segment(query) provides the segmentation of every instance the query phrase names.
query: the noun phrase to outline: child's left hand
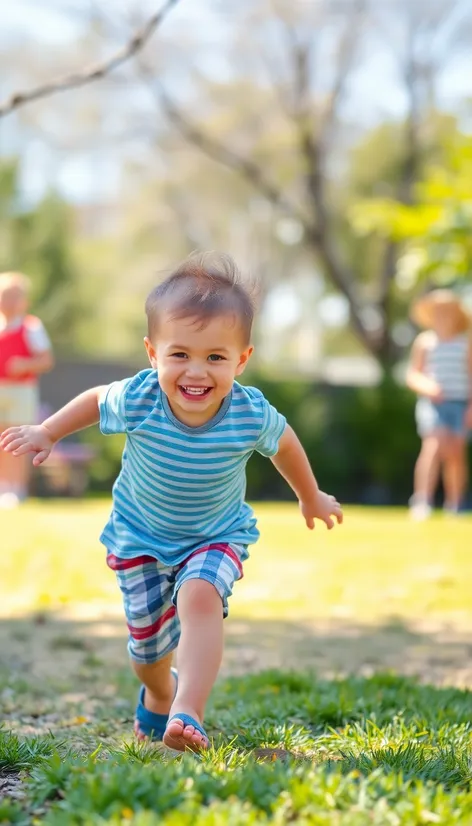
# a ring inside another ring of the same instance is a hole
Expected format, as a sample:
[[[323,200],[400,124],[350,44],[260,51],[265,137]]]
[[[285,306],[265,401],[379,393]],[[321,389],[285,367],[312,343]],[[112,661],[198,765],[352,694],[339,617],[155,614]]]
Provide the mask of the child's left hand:
[[[31,363],[31,359],[24,357],[18,356],[10,358],[6,364],[6,370],[7,374],[13,377],[20,376],[27,374]]]
[[[324,522],[330,531],[335,525],[334,516],[338,524],[343,523],[343,514],[341,506],[337,501],[335,497],[321,491],[310,501],[300,501],[300,508],[306,522],[307,527],[312,531],[315,526],[315,518]]]

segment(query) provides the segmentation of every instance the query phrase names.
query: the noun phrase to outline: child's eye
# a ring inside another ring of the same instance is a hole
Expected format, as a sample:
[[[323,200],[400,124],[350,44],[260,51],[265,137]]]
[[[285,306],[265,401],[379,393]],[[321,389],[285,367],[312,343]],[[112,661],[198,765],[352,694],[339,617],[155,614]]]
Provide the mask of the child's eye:
[[[218,354],[211,354],[208,356],[208,360],[217,362],[215,361],[225,360],[224,357]]]
[[[187,354],[183,352],[177,352],[171,354],[171,357],[176,358],[187,358]]]

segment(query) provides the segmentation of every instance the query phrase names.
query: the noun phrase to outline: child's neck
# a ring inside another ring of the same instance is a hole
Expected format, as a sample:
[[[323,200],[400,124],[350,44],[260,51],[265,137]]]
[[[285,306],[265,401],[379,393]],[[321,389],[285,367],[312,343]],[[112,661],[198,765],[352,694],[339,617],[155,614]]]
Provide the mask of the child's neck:
[[[16,320],[22,318],[24,314],[18,313],[8,314],[0,313],[0,326],[7,326]]]
[[[436,330],[434,331],[438,339],[443,342],[452,340],[457,337],[458,334],[457,331],[440,331]]]
[[[216,408],[213,408],[200,412],[195,411],[195,413],[178,408],[167,399],[170,408],[173,414],[176,418],[180,422],[188,427],[192,427],[197,428],[203,426],[212,420],[219,411],[224,400],[221,401]]]

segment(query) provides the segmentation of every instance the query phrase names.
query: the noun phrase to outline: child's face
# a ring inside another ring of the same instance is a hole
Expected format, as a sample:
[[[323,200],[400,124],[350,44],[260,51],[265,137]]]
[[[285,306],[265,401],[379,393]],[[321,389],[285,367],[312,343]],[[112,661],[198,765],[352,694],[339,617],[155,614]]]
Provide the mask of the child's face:
[[[455,304],[441,303],[434,307],[433,312],[433,330],[440,336],[448,337],[453,336],[457,333],[457,313]]]
[[[17,316],[24,315],[27,309],[27,298],[23,289],[18,284],[14,284],[4,287],[0,292],[0,313],[7,319],[11,319]]]
[[[199,318],[174,319],[164,316],[159,323],[159,330],[153,343],[146,337],[145,344],[151,365],[158,370],[160,384],[175,415],[183,422],[191,426],[200,426],[215,415],[225,397],[230,393],[235,377],[243,372],[254,348],[244,343],[242,330],[238,321],[230,316],[214,317],[202,328]]]

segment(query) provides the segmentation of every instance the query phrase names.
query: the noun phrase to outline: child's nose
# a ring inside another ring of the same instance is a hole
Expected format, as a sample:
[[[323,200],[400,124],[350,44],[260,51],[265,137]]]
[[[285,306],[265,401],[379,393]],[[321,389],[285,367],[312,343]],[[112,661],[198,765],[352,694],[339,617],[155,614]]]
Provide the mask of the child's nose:
[[[187,366],[186,372],[188,376],[196,379],[205,376],[207,372],[207,366],[206,362],[193,360]]]

